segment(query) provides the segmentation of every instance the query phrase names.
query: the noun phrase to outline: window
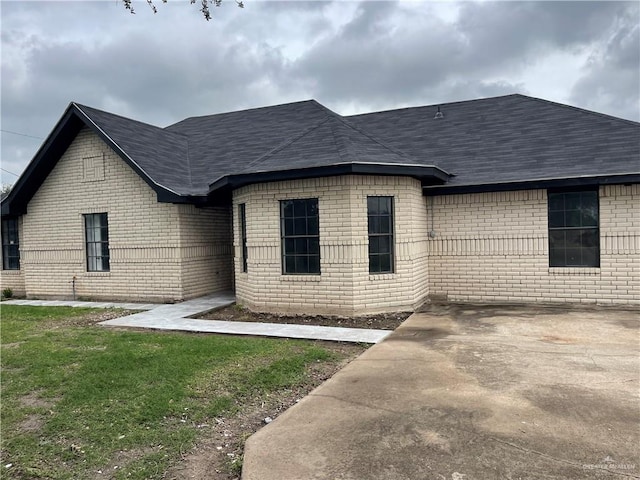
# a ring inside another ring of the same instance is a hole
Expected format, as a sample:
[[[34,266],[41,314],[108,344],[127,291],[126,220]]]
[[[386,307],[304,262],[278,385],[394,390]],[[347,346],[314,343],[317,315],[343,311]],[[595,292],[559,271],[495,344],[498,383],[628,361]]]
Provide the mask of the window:
[[[19,239],[18,220],[16,219],[7,219],[2,221],[2,246],[3,270],[20,270],[20,264]]]
[[[549,192],[548,197],[549,253],[549,267],[599,267],[600,262],[599,247],[599,217],[598,194],[596,190],[580,191]]]
[[[369,242],[369,272],[373,274],[382,273],[393,273],[394,269],[393,248],[394,243],[393,232],[393,197],[383,197],[369,196],[367,200],[368,230]]]
[[[96,214],[90,214],[84,215],[85,225],[86,248],[87,260],[87,271],[92,272],[105,272],[110,270],[108,223],[107,213],[100,213]]]
[[[318,199],[285,200],[280,202],[281,212],[282,260],[283,274],[320,274],[319,224]]]
[[[240,230],[242,253],[241,251],[242,259],[242,272],[247,272],[247,253],[246,224],[246,204],[242,203],[244,204],[239,204],[239,218]]]

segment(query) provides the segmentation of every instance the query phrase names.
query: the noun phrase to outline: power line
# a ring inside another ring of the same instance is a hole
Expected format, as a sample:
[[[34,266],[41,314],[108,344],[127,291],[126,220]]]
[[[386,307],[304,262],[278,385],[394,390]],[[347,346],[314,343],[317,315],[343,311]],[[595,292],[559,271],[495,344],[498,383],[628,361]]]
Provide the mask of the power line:
[[[1,132],[7,133],[20,136],[36,139],[41,140],[44,138],[31,135],[15,132],[2,129],[0,129]]]
[[[13,175],[17,177],[18,177],[20,176],[16,174],[5,169],[0,167],[0,171],[1,170],[6,173]]]

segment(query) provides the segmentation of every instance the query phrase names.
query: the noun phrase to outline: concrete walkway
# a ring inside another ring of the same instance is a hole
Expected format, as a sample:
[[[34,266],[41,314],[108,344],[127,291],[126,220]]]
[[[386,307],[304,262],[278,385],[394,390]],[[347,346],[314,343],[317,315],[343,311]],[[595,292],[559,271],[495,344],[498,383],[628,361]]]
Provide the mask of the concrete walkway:
[[[157,304],[152,304],[112,302],[73,301],[43,300],[34,300],[16,299],[2,302],[3,305],[39,306],[57,306],[93,308],[118,308],[130,310],[150,310],[160,306]]]
[[[345,328],[287,324],[220,321],[188,318],[216,308],[228,306],[236,302],[233,292],[223,292],[173,304],[146,304],[103,302],[26,300],[13,300],[2,303],[14,305],[88,307],[99,308],[120,308],[144,311],[99,323],[106,326],[209,333],[276,337],[362,343],[378,343],[392,333],[388,330]]]

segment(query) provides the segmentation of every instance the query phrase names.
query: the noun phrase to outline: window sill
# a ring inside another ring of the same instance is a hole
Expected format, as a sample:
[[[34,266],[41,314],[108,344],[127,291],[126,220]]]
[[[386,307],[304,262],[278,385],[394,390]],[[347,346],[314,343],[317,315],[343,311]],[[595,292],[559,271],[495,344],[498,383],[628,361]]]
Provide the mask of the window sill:
[[[93,272],[94,271],[90,272],[86,272],[85,271],[84,276],[91,277],[107,277],[111,275],[111,272],[109,271],[103,271],[97,272],[99,271]]]
[[[303,282],[321,282],[321,275],[308,275],[304,274],[300,275],[294,274],[289,274],[285,275],[281,275],[280,278],[282,281]]]
[[[22,274],[22,271],[19,269],[3,269],[2,272],[3,275],[18,275]]]
[[[369,276],[369,280],[372,281],[382,281],[395,279],[396,274],[394,273],[381,273],[371,274],[370,272]]]
[[[580,275],[587,276],[600,275],[601,271],[600,267],[549,267],[547,272],[551,275]]]

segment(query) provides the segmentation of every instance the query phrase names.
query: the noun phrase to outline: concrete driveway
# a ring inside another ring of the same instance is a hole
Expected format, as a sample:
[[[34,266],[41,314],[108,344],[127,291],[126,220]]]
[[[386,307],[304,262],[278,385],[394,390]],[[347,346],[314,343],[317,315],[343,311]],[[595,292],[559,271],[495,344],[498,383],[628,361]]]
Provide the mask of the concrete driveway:
[[[366,479],[445,479],[458,480],[487,479],[589,479],[640,478],[640,359],[639,354],[640,312],[607,309],[451,305],[430,307],[423,313],[412,315],[390,338],[374,346],[270,424],[249,438],[245,447],[243,480]]]

